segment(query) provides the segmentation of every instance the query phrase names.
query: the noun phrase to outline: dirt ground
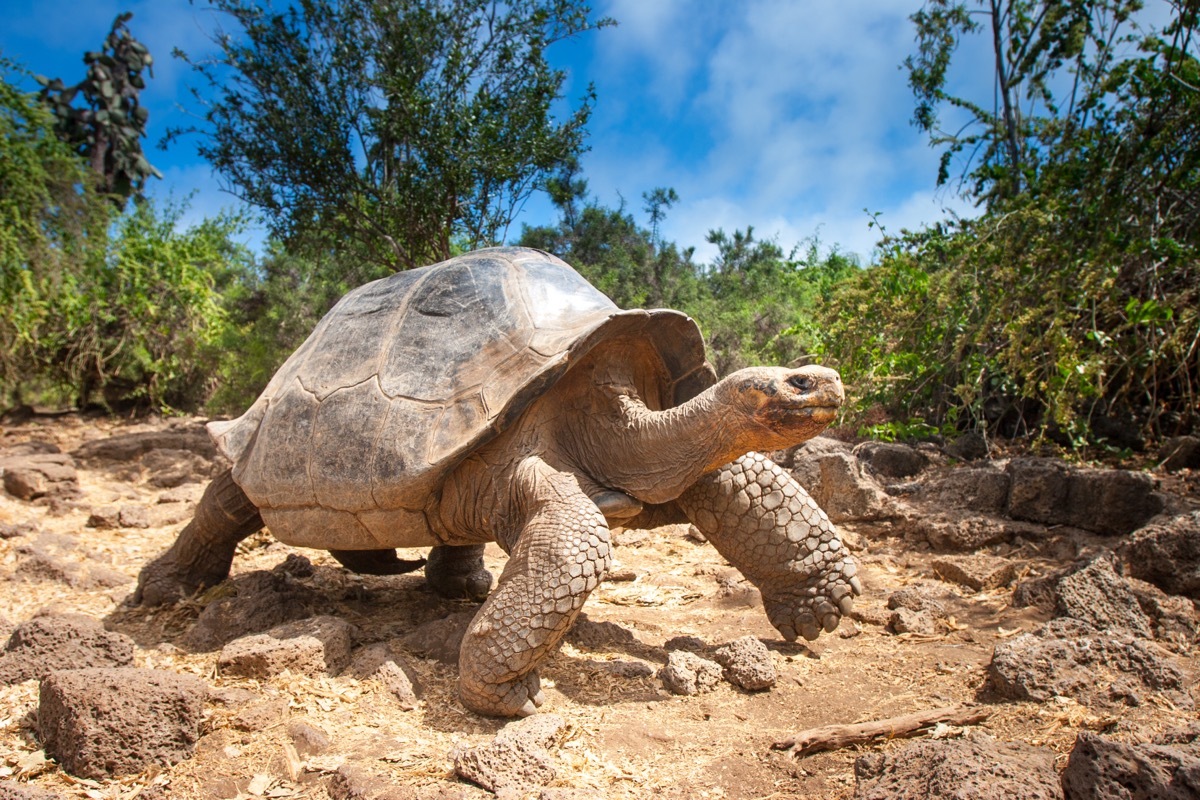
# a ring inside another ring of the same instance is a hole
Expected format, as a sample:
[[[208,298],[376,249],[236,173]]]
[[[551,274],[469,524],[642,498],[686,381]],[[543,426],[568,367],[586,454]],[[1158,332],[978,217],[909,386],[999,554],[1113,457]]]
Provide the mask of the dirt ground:
[[[772,743],[814,726],[874,720],[957,703],[977,702],[994,645],[1044,622],[1040,611],[1011,607],[1009,588],[973,594],[949,584],[952,613],[934,636],[892,635],[885,627],[889,594],[917,582],[936,583],[929,552],[909,552],[899,540],[873,538],[842,525],[860,563],[864,592],[853,619],[813,643],[786,644],[768,623],[756,592],[708,545],[688,538],[684,527],[616,533],[616,579],[602,584],[584,608],[588,621],[615,623],[633,635],[605,641],[582,636],[566,643],[541,671],[549,710],[568,722],[567,741],[553,751],[557,776],[551,786],[593,790],[592,796],[619,798],[848,798],[854,793],[854,760],[866,751],[902,747],[896,740],[797,758],[771,749]],[[165,491],[148,484],[146,470],[79,468],[80,497],[72,507],[54,510],[0,493],[0,525],[32,522],[44,533],[66,536],[72,559],[113,569],[128,581],[108,588],[76,588],[62,580],[28,578],[16,570],[22,536],[0,540],[0,633],[46,609],[87,614],[136,640],[135,664],[201,675],[214,689],[237,688],[286,702],[286,714],[262,730],[244,731],[235,724],[237,708],[210,702],[196,756],[173,767],[105,782],[76,779],[43,758],[34,734],[38,681],[0,688],[0,778],[26,781],[68,797],[132,798],[148,792],[172,798],[327,798],[328,775],[350,761],[399,786],[451,786],[467,797],[491,796],[456,779],[450,754],[457,745],[486,743],[505,722],[468,713],[456,698],[454,667],[413,657],[422,688],[418,709],[405,712],[378,682],[344,677],[311,678],[286,674],[262,682],[220,676],[216,652],[190,653],[178,646],[206,599],[151,612],[123,606],[142,565],[171,542],[184,521],[155,527],[102,530],[85,527],[90,509],[110,505],[155,507]],[[473,606],[439,600],[425,589],[420,572],[393,577],[351,576],[322,551],[303,551],[318,568],[330,611],[359,627],[361,642],[395,639],[422,623]],[[991,717],[979,726],[997,738],[1047,746],[1059,754],[1060,768],[1082,728],[1133,738],[1185,724],[1197,716],[1153,695],[1140,706],[1109,715],[1071,703],[988,703]],[[664,641],[685,634],[713,645],[751,634],[769,647],[780,678],[772,689],[750,694],[723,681],[714,692],[688,697],[672,696],[655,677],[622,677],[611,662],[638,661],[656,668],[667,661]],[[162,425],[70,417],[32,420],[4,431],[0,446],[38,438],[70,451],[86,440]],[[260,533],[243,544],[234,565],[235,575],[276,566],[293,550]],[[286,725],[300,719],[327,733],[332,745],[320,754],[297,759],[289,750]],[[1030,574],[1044,573],[1056,564],[1033,549],[999,548]],[[1179,658],[1193,680],[1200,663],[1194,655]],[[489,567],[498,575],[505,556],[490,548]],[[205,485],[193,482],[181,490],[194,503]]]

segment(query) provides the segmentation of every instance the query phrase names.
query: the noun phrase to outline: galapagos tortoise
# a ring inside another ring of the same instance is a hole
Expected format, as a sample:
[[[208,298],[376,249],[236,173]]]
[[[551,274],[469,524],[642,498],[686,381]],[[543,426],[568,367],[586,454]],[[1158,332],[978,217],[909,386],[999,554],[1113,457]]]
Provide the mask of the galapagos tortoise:
[[[214,440],[234,466],[211,482],[193,518],[170,549],[142,569],[135,601],[163,603],[225,579],[238,541],[265,526],[283,543],[330,550],[348,568],[376,575],[424,568],[427,582],[441,594],[485,599],[461,643],[459,688],[467,707],[492,715],[529,715],[542,701],[536,666],[563,636],[610,563],[609,524],[646,525],[689,520],[761,591],[770,621],[789,640],[834,629],[860,589],[853,562],[826,516],[788,473],[757,452],[790,447],[815,435],[832,420],[844,396],[837,372],[820,367],[743,369],[717,382],[696,324],[680,311],[619,309],[563,261],[537,250],[495,247],[369,283],[342,297],[241,418],[208,424]],[[490,540],[510,555],[494,592],[481,556]],[[428,562],[398,560],[394,548],[431,547]]]

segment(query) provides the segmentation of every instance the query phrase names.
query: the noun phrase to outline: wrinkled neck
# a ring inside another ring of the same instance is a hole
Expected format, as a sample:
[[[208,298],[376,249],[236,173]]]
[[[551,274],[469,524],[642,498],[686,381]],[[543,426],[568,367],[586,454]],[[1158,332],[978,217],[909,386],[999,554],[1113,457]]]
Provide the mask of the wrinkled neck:
[[[652,410],[634,396],[622,395],[615,398],[618,412],[614,427],[605,434],[611,438],[597,477],[645,502],[662,503],[676,498],[702,475],[746,453],[744,430],[746,418],[722,402],[717,393],[710,390],[680,406],[661,411]]]

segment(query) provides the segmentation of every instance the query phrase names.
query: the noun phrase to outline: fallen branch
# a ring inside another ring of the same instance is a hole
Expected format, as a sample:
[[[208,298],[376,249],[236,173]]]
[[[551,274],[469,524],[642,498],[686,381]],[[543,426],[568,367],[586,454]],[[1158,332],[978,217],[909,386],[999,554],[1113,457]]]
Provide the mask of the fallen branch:
[[[775,742],[771,749],[790,751],[795,757],[822,750],[833,750],[856,744],[860,744],[879,737],[896,738],[912,736],[940,723],[959,726],[974,724],[983,721],[991,712],[975,707],[958,705],[912,713],[887,719],[854,724],[830,725],[806,730],[787,740]]]

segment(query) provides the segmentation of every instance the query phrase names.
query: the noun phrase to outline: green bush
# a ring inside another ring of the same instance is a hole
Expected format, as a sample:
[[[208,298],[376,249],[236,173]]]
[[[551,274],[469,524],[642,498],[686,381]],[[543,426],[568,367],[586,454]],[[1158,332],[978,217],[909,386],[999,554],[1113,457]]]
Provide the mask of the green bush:
[[[1127,444],[1133,434],[1152,438],[1193,429],[1197,422],[1197,337],[1200,333],[1198,255],[1195,248],[1137,237],[1082,238],[1078,209],[1043,198],[949,228],[941,228],[895,241],[879,264],[839,287],[823,313],[824,351],[854,390],[854,412],[862,419],[871,408],[883,408],[893,420],[918,418],[936,427],[987,429],[1001,435],[1050,434],[1073,446],[1110,438]],[[1160,279],[1154,286],[1127,277],[1151,271]]]

